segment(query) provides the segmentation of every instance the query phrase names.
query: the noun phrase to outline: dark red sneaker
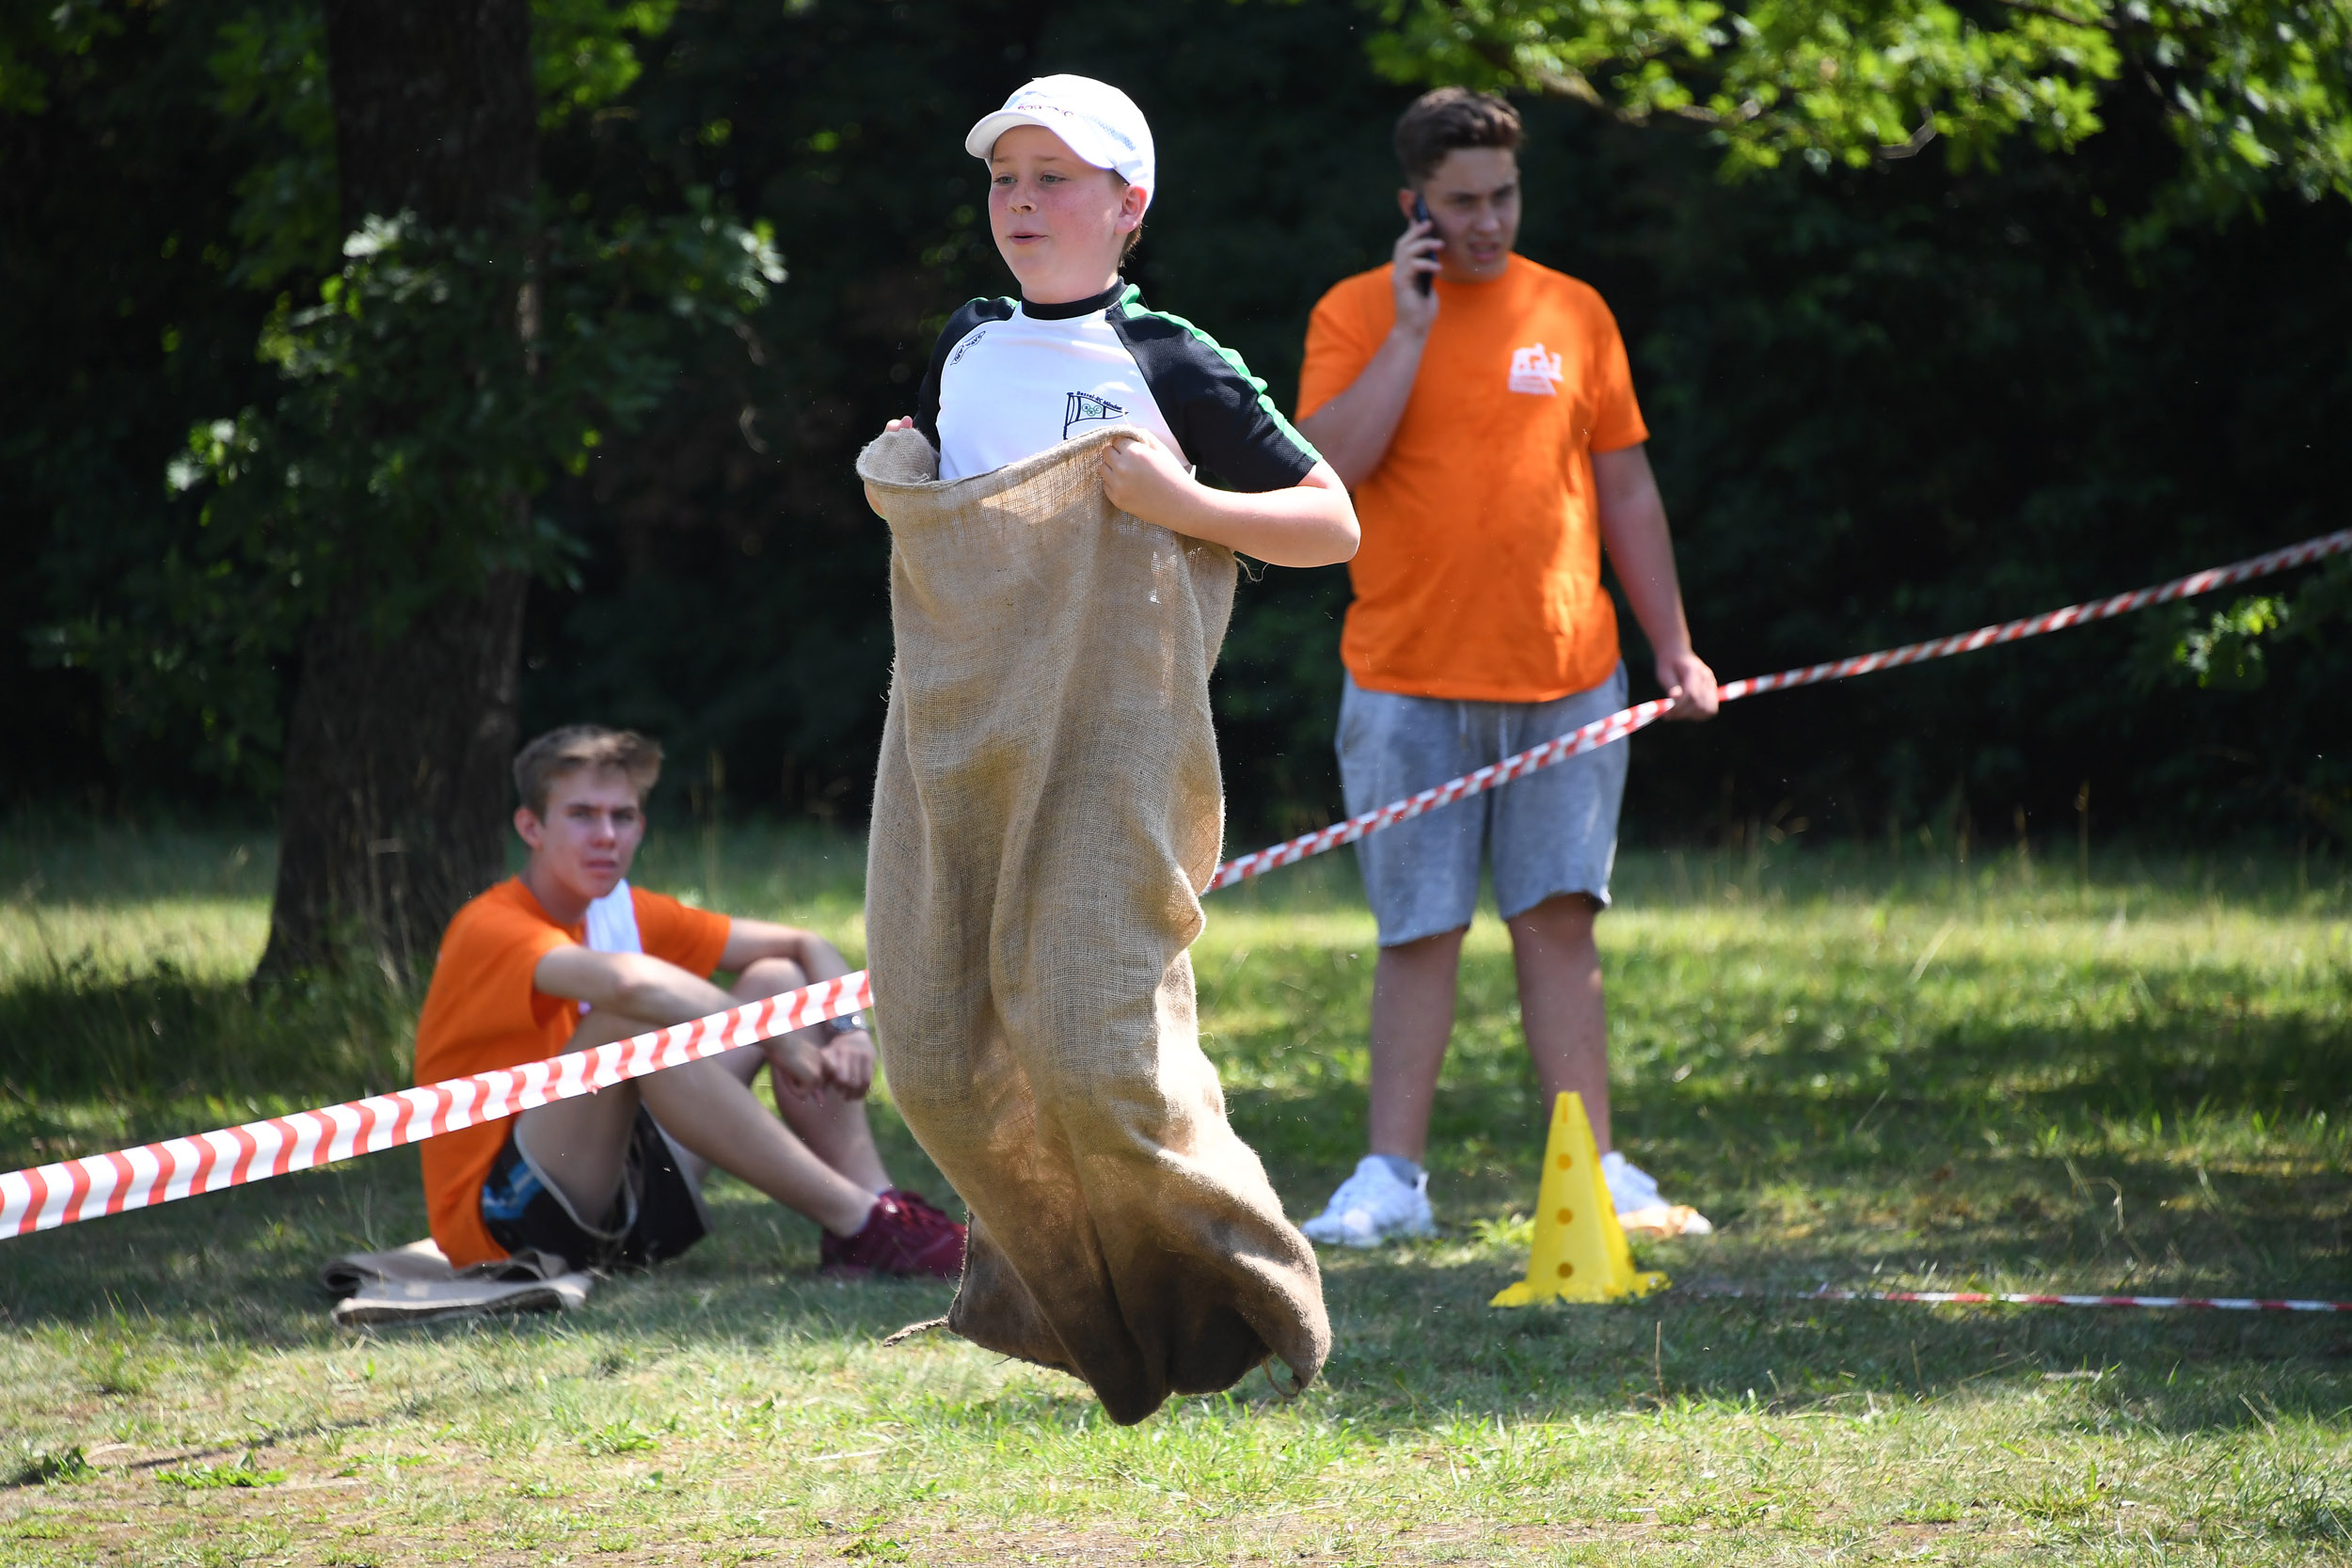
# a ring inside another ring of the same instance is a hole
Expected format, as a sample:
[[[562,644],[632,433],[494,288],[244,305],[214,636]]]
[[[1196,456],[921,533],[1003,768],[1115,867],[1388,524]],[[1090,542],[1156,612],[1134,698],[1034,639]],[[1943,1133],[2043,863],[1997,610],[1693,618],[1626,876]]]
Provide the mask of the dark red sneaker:
[[[879,1195],[864,1227],[852,1236],[842,1238],[824,1231],[820,1243],[820,1274],[842,1277],[861,1277],[872,1275],[958,1280],[962,1275],[966,1228],[916,1195],[893,1189]]]

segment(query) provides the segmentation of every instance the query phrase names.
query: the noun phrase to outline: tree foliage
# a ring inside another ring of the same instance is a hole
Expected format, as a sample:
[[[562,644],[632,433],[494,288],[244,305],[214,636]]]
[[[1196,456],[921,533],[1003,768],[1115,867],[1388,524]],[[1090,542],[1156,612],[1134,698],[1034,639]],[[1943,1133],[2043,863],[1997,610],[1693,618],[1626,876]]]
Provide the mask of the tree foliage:
[[[359,595],[381,640],[444,597],[477,594],[501,569],[568,580],[581,544],[534,502],[559,475],[578,475],[608,434],[631,432],[676,379],[678,325],[740,326],[785,274],[765,233],[721,217],[704,194],[688,214],[635,221],[611,235],[576,222],[535,225],[521,243],[423,229],[409,215],[375,220],[343,242],[345,262],[305,309],[282,298],[262,330],[259,354],[279,372],[276,402],[198,425],[167,473],[171,489],[196,499],[195,527],[128,573],[119,606],[90,611],[52,634],[58,658],[108,676],[125,705],[154,715],[199,714],[205,763],[233,772],[265,763],[279,738],[280,666],[311,619]],[[481,325],[511,311],[519,294],[537,315],[525,352]]]
[[[0,11],[0,112],[39,113],[49,107],[51,92],[60,67],[86,64],[99,40],[120,32],[120,21],[92,0],[66,0],[56,7],[18,6]]]
[[[678,0],[532,0],[534,78],[542,104],[541,124],[551,129],[620,99],[643,73],[637,40],[658,38],[672,25]]]
[[[793,277],[724,330],[676,330],[646,351],[675,369],[635,427],[581,408],[536,449],[532,513],[550,531],[525,631],[524,730],[586,718],[647,728],[679,759],[665,791],[711,802],[723,761],[729,809],[861,813],[889,673],[884,535],[850,475],[856,446],[910,404],[937,325],[965,297],[1006,291],[963,130],[1026,75],[1073,69],[1120,81],[1153,119],[1164,179],[1134,272],[1155,303],[1202,322],[1291,400],[1307,312],[1332,281],[1384,261],[1396,232],[1389,126],[1420,84],[1380,74],[1363,42],[1379,22],[1354,0],[1143,0],[1113,8],[1026,0],[797,0],[792,6],[680,7],[661,32],[616,31],[642,69],[616,98],[562,110],[541,79],[548,221],[582,226],[548,258],[583,280],[630,228],[739,211],[769,214]],[[2117,77],[2091,77],[2100,129],[2062,152],[2020,131],[1971,161],[1792,156],[1725,182],[1721,130],[1670,111],[1629,125],[1607,69],[1587,77],[1613,109],[1528,91],[1526,255],[1596,284],[1625,330],[1701,650],[1726,675],[1786,668],[2113,592],[2341,527],[2341,434],[2352,418],[2352,202],[2267,199],[2258,222],[2140,224],[2184,190],[2178,101],[2148,90],[2122,40]],[[302,4],[177,0],[119,12],[83,54],[44,55],[46,109],[0,115],[0,277],[26,309],[1,312],[0,510],[0,608],[17,626],[119,626],[125,645],[202,652],[172,675],[14,665],[0,685],[0,721],[28,740],[0,762],[8,796],[102,786],[114,798],[184,800],[218,786],[185,768],[221,669],[251,673],[250,711],[285,704],[286,662],[195,642],[151,585],[175,549],[185,571],[212,558],[203,505],[272,541],[281,470],[167,489],[192,429],[324,394],[253,356],[350,265],[334,221],[276,277],[238,275],[249,173],[301,157]],[[2172,661],[2218,600],[1920,669],[1737,705],[1717,723],[1645,732],[1627,804],[1630,835],[1687,841],[1767,825],[1884,840],[1963,819],[2064,826],[2087,777],[2098,832],[2131,823],[2153,834],[2352,822],[2352,648],[2310,595],[2331,573],[2251,589],[2285,603],[2250,694]],[[1345,572],[1272,572],[1242,590],[1216,690],[1236,840],[1325,821],[1340,804],[1330,749]],[[665,290],[635,282],[630,322],[670,321]],[[240,546],[221,554],[240,593],[269,580]],[[229,595],[208,624],[276,614]],[[2008,11],[1972,0],[1967,25],[2002,26]],[[2207,641],[2207,671],[2238,668],[2227,640]]]
[[[2352,9],[2337,0],[1385,0],[1372,57],[1394,80],[1570,95],[1638,122],[1671,115],[1703,123],[1720,139],[1735,171],[1801,157],[1817,168],[1907,157],[1940,137],[1955,167],[1997,162],[2004,142],[2024,135],[2043,150],[2071,150],[2104,128],[2116,94],[2145,94],[2184,154],[2180,202],[2214,209],[2282,187],[2313,200],[2328,191],[2352,198]]]
[[[266,785],[282,738],[285,672],[306,625],[358,602],[380,641],[448,596],[475,594],[501,569],[563,579],[580,557],[581,543],[538,502],[554,478],[578,474],[603,439],[633,430],[678,378],[682,336],[707,327],[739,334],[785,274],[765,226],[737,221],[707,188],[684,192],[681,211],[594,224],[557,204],[501,233],[430,228],[409,213],[373,215],[358,233],[341,235],[322,16],[308,4],[249,8],[218,24],[208,58],[211,107],[226,121],[250,124],[265,150],[235,182],[227,278],[262,290],[300,280],[312,304],[281,291],[260,329],[256,356],[278,372],[275,398],[196,424],[164,478],[182,503],[159,546],[122,562],[109,591],[39,634],[46,657],[103,678],[119,711],[159,733],[193,719],[198,766]],[[675,8],[669,3],[538,0],[532,39],[543,120],[555,125],[618,97],[640,74],[630,38],[660,33]]]
[[[2221,610],[2183,606],[2152,626],[2148,641],[2174,680],[2202,689],[2245,691],[2260,689],[2268,682],[2270,648],[2290,637],[2313,647],[2323,644],[2333,624],[2352,622],[2352,562],[2338,557],[2293,591],[2242,595]]]
[[[206,65],[212,83],[211,104],[225,120],[254,126],[269,149],[236,182],[237,209],[232,228],[240,245],[230,276],[257,288],[274,288],[289,277],[317,277],[335,269],[343,236],[338,219],[333,119],[328,103],[324,19],[316,3],[281,2],[245,8],[219,25]],[[643,73],[637,45],[667,29],[675,15],[676,0],[532,0],[532,66],[544,129],[555,129],[620,99]]]

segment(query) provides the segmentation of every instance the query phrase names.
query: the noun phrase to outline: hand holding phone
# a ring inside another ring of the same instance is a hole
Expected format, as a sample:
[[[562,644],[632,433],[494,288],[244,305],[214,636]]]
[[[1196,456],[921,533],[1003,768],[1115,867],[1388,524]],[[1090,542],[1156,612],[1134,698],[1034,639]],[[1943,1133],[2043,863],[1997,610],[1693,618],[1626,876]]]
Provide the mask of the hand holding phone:
[[[1434,234],[1434,222],[1424,200],[1421,195],[1415,194],[1411,216],[1414,222],[1430,226]],[[1433,291],[1435,273],[1416,271],[1415,287],[1420,293],[1427,297]]]

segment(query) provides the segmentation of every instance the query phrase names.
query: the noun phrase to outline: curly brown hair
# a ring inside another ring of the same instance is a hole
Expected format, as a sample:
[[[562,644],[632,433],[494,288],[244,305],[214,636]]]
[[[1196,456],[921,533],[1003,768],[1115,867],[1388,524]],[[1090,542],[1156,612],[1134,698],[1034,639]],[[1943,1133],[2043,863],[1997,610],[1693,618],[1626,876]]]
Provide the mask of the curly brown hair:
[[[1457,87],[1438,87],[1415,100],[1399,118],[1394,132],[1394,147],[1407,184],[1419,188],[1452,150],[1464,148],[1494,148],[1515,151],[1520,147],[1524,132],[1518,112],[1503,98]]]

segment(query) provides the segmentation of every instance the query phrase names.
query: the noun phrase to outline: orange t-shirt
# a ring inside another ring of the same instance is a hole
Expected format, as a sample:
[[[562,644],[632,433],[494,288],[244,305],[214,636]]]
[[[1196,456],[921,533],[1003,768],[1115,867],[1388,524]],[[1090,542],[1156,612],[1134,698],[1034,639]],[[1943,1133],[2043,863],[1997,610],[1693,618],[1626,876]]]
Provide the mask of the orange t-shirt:
[[[448,926],[418,1026],[414,1074],[419,1085],[515,1066],[561,1053],[580,1019],[577,1001],[538,992],[533,983],[537,961],[554,948],[585,941],[583,926],[557,926],[518,877],[499,884],[463,906]],[[480,1190],[509,1132],[503,1118],[430,1138],[420,1146],[431,1233],[453,1267],[506,1257],[485,1230],[480,1211]],[[716,969],[732,923],[723,915],[692,909],[664,895],[630,889],[643,951],[706,977]]]
[[[1349,570],[1355,593],[1342,637],[1342,658],[1361,688],[1438,698],[1522,703],[1552,700],[1607,680],[1620,658],[1614,608],[1600,580],[1600,551],[1591,457],[1647,439],[1616,323],[1596,291],[1576,279],[1513,254],[1502,277],[1478,284],[1436,283],[1439,308],[1406,408],[1382,464],[1353,491],[1363,539]],[[1315,307],[1309,328],[1297,411],[1302,421],[1349,388],[1375,356],[1395,321],[1390,266],[1341,281]]]

